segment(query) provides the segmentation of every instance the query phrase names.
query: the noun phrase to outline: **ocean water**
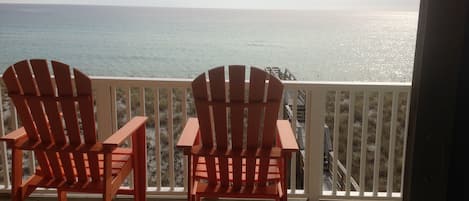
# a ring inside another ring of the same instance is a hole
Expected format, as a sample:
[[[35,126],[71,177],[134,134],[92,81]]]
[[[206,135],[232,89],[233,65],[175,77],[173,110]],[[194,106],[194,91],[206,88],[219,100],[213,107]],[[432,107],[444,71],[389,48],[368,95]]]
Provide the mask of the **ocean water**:
[[[315,10],[298,11],[286,10],[247,10],[133,7],[0,4],[0,71],[19,60],[27,58],[44,58],[58,60],[76,67],[90,75],[113,76],[190,78],[212,67],[231,64],[242,64],[262,67],[267,66],[276,66],[289,69],[300,80],[325,81],[383,81],[406,82],[411,80],[415,45],[418,12],[381,11]]]

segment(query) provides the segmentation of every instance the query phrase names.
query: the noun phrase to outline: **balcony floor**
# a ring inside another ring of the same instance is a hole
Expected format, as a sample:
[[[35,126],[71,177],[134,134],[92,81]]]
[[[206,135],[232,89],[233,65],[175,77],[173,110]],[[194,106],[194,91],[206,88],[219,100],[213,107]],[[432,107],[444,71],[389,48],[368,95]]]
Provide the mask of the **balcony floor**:
[[[27,201],[54,201],[58,200],[54,197],[32,197],[34,198],[29,198],[25,200]],[[68,201],[102,201],[102,199],[100,198],[68,198]],[[161,201],[165,200],[176,201],[186,201],[186,199],[180,199],[170,198],[172,199],[164,198],[147,198],[148,201]],[[134,199],[124,198],[117,198],[113,200],[116,201],[134,201]],[[221,201],[225,200],[230,201],[237,201],[234,199],[201,199],[205,201],[217,200]],[[0,197],[0,201],[10,201],[10,198],[6,197]],[[304,199],[300,199],[296,198],[298,199],[288,199],[291,200],[295,200],[293,201],[300,200],[306,200]],[[259,199],[260,201],[264,201],[264,199]]]

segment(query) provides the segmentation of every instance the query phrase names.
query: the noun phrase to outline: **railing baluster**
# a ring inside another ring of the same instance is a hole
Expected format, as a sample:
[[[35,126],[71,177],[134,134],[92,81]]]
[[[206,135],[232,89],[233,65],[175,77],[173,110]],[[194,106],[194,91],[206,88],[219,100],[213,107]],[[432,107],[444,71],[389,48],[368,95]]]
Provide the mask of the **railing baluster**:
[[[131,96],[131,88],[129,87],[130,88],[126,88],[124,89],[125,105],[125,113],[127,117],[127,121],[130,121],[132,119],[131,110],[132,99]]]
[[[111,106],[112,128],[112,133],[108,134],[111,135],[115,132],[118,128],[117,109],[116,103],[117,99],[116,94],[117,87],[113,86],[110,87],[111,92],[110,97],[111,95],[111,101],[110,106]]]
[[[304,163],[304,185],[304,189],[306,194],[311,194],[311,190],[310,189],[312,185],[310,181],[312,173],[311,174],[311,169],[306,167],[311,167],[311,155],[312,145],[311,140],[317,140],[312,138],[312,128],[311,124],[312,114],[311,108],[312,104],[312,93],[309,89],[307,92],[305,111],[305,145],[304,156],[305,154]]]
[[[10,125],[13,130],[18,129],[19,125],[18,124],[18,119],[17,112],[16,108],[11,100],[9,101],[11,110],[12,108],[11,115]]]
[[[374,162],[373,177],[373,196],[377,196],[379,188],[379,170],[381,154],[382,128],[383,120],[383,116],[384,92],[380,91],[379,90],[378,100],[378,104],[377,123],[376,129],[375,146]]]
[[[8,163],[7,150],[5,144],[6,143],[0,143],[0,148],[2,152],[2,163],[3,177],[3,181],[4,187],[5,189],[9,188],[10,185],[10,181]],[[5,135],[4,120],[4,116],[3,109],[0,109],[0,136],[4,136]],[[3,108],[3,87],[0,87],[0,108]]]
[[[360,196],[363,196],[366,187],[365,184],[365,177],[366,163],[367,149],[368,129],[368,118],[369,102],[368,98],[369,98],[368,92],[366,90],[362,93],[364,93],[363,98],[363,102],[362,123],[362,132],[361,141],[360,168],[360,178],[359,182],[360,188]]]
[[[403,140],[402,166],[401,173],[401,184],[400,189],[401,197],[403,192],[404,173],[405,168],[406,152],[407,137],[408,133],[409,117],[410,110],[411,96],[411,92],[409,91],[408,90],[407,95],[406,101],[405,126]]]
[[[280,106],[278,115],[278,119],[282,119],[284,118],[284,114],[285,110],[284,106],[285,102],[284,104],[284,98],[282,98],[280,102]],[[282,95],[282,97],[284,97],[286,93],[285,90]]]
[[[390,128],[390,139],[388,159],[387,180],[387,196],[390,197],[392,196],[393,183],[394,169],[394,162],[396,138],[396,123],[397,119],[398,99],[398,92],[394,91],[393,93],[392,104],[392,108]]]
[[[341,91],[337,90],[335,95],[334,120],[333,141],[333,160],[332,164],[333,170],[332,178],[333,176],[332,187],[332,195],[336,195],[337,191],[338,169],[338,154],[339,148],[338,144],[339,138],[339,127],[340,103],[339,105],[340,99],[340,92]]]
[[[297,128],[298,127],[297,123],[297,114],[298,94],[298,90],[293,90],[292,97],[293,97],[292,110],[292,116],[291,125],[295,135],[298,135]],[[296,153],[292,153],[290,167],[290,185],[291,193],[294,194],[296,190]],[[298,136],[296,136],[297,138],[298,140]]]
[[[168,106],[167,114],[168,120],[167,131],[168,129],[168,138],[169,158],[169,178],[170,190],[173,191],[174,189],[175,184],[174,165],[174,151],[173,122],[173,102],[172,98],[173,94],[173,88],[169,87],[168,90],[167,102]]]
[[[140,100],[139,111],[139,115],[144,116],[145,116],[146,112],[145,107],[145,89],[144,87],[140,87],[139,90],[140,98],[139,96]]]
[[[182,106],[181,110],[182,114],[182,124],[184,125],[187,120],[187,88],[183,88],[182,98]],[[188,184],[187,186],[188,179],[186,175],[188,174],[188,167],[187,169],[188,160],[187,156],[183,156],[184,160],[183,164],[184,184],[184,191],[187,192],[188,190]]]
[[[155,152],[156,172],[156,186],[158,191],[162,190],[161,189],[161,160],[160,139],[160,126],[159,105],[159,88],[156,88],[154,92],[155,99],[154,102],[154,109],[155,115],[154,113],[155,129]]]
[[[348,127],[347,142],[346,163],[346,173],[345,171],[346,181],[345,186],[346,196],[350,195],[351,186],[352,168],[352,155],[353,149],[352,151],[353,141],[353,129],[354,125],[355,101],[355,93],[352,89],[350,92],[349,90],[349,103],[348,110],[349,108],[348,115]]]

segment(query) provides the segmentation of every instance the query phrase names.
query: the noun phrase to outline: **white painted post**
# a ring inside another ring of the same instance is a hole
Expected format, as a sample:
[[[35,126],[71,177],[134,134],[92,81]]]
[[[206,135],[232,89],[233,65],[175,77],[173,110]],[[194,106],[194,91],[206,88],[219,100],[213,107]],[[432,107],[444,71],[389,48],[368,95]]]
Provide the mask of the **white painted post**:
[[[304,150],[310,155],[308,156],[310,165],[306,171],[310,171],[309,176],[309,188],[308,192],[309,201],[317,201],[322,194],[323,168],[323,159],[324,134],[325,112],[326,95],[327,91],[321,88],[314,88],[309,91],[308,102],[310,102],[310,108],[306,108],[309,117],[310,117],[306,123],[311,126],[310,132],[305,136],[310,136],[307,143],[311,144],[311,150]]]
[[[182,88],[183,92],[181,100],[182,100],[182,109],[181,107],[182,113],[182,119],[183,125],[186,123],[187,119],[187,88]],[[188,158],[187,156],[183,156],[184,160],[183,165],[184,170],[183,168],[184,187],[184,191],[187,192],[188,192],[188,184],[187,186],[188,180]]]
[[[97,132],[99,141],[102,141],[112,134],[112,129],[113,127],[112,122],[114,118],[112,114],[111,95],[111,89],[110,84],[102,81],[94,81],[93,84],[96,92],[95,101],[96,99],[97,121],[98,127]]]
[[[378,195],[379,187],[379,171],[380,165],[381,151],[382,135],[383,115],[384,95],[384,91],[379,91],[378,100],[378,109],[377,118],[376,135],[375,142],[374,159],[373,180],[373,196],[377,196]]]
[[[332,170],[333,168],[332,177],[332,195],[336,195],[337,191],[338,173],[338,164],[339,140],[339,136],[340,110],[340,93],[341,93],[338,89],[335,93],[334,110],[334,119],[333,140],[333,151]]]
[[[401,186],[400,190],[401,196],[402,197],[404,181],[405,160],[406,154],[406,148],[408,131],[409,117],[410,110],[411,92],[409,91],[407,92],[406,105],[406,109],[405,118],[406,116],[405,123],[404,135],[403,144],[403,149],[402,153],[403,153],[402,159],[401,178]]]
[[[345,175],[346,179],[345,186],[346,196],[350,196],[351,187],[352,167],[352,156],[353,148],[352,150],[353,142],[353,133],[354,123],[355,103],[355,91],[351,90],[352,91],[349,91],[348,122],[347,144],[346,161],[346,170]]]
[[[391,126],[390,131],[390,136],[388,160],[388,164],[387,175],[388,175],[387,182],[387,197],[392,197],[394,179],[393,181],[394,173],[394,163],[395,155],[396,133],[396,126],[398,107],[398,92],[395,91],[393,92],[392,105],[391,121],[390,126]]]
[[[175,186],[174,164],[174,150],[173,119],[173,88],[169,87],[170,88],[167,88],[168,92],[167,97],[167,108],[168,106],[167,112],[168,122],[167,126],[168,134],[169,162],[168,160],[169,166],[169,178],[170,190],[173,191]]]
[[[295,134],[297,139],[298,139],[297,126],[298,128],[297,121],[297,113],[298,95],[298,91],[299,90],[295,89],[292,94],[293,103],[292,104],[292,114],[291,125],[294,132],[294,136]],[[293,153],[291,157],[290,164],[290,186],[291,194],[295,194],[296,190],[296,162],[297,164],[296,157],[296,153]]]
[[[155,134],[155,151],[156,171],[156,183],[157,191],[161,191],[161,163],[160,136],[160,126],[159,105],[159,88],[154,89],[154,98],[155,96],[154,104],[154,108]]]
[[[360,189],[359,188],[360,193],[359,195],[363,197],[366,186],[365,181],[366,171],[365,173],[366,167],[367,146],[368,134],[368,122],[369,100],[369,95],[367,90],[366,90],[362,93],[364,93],[363,97],[364,97],[363,103],[362,122],[362,129],[361,144],[360,165],[360,177],[359,181]]]

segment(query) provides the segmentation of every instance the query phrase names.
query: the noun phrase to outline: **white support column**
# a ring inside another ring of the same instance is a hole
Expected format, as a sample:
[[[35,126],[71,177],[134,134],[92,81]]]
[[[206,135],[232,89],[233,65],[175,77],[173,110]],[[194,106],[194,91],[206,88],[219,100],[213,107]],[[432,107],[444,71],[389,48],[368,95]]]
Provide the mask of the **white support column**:
[[[159,88],[155,88],[154,91],[154,98],[155,96],[154,103],[154,111],[155,131],[155,151],[156,171],[156,185],[157,191],[161,191],[161,159],[160,138],[160,121],[159,108],[160,104],[159,99]]]
[[[300,134],[301,136],[301,133],[296,132],[298,131],[297,127],[298,127],[297,123],[298,123],[297,118],[297,114],[298,94],[298,90],[293,90],[292,101],[293,99],[292,108],[292,114],[291,125],[297,140],[297,142]],[[292,153],[291,159],[290,162],[290,189],[291,194],[295,194],[296,190],[296,182],[297,184],[296,177],[296,166],[297,160],[296,153]]]
[[[182,114],[182,123],[184,126],[187,120],[187,88],[182,88],[183,92],[181,100],[182,100],[182,106],[181,110]],[[187,156],[183,156],[184,159],[183,166],[184,187],[184,192],[188,192],[188,184],[187,186],[188,180],[188,158]]]
[[[98,132],[97,130],[99,140],[102,141],[112,134],[112,127],[113,129],[112,122],[113,118],[112,114],[111,93],[111,88],[109,83],[103,82],[98,82],[96,81],[92,83],[95,88],[96,97],[95,95],[96,104],[97,116]]]
[[[306,150],[307,153],[309,153],[309,161],[310,167],[306,170],[309,171],[309,187],[308,192],[309,201],[317,201],[322,194],[323,172],[323,158],[324,134],[325,112],[326,95],[327,91],[323,89],[319,88],[313,88],[309,93],[308,100],[310,108],[307,108],[307,112],[309,117],[307,124],[311,126],[310,132],[306,134],[309,136],[308,142],[310,145],[311,150]]]

